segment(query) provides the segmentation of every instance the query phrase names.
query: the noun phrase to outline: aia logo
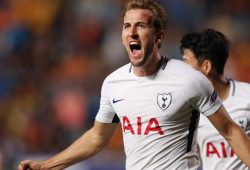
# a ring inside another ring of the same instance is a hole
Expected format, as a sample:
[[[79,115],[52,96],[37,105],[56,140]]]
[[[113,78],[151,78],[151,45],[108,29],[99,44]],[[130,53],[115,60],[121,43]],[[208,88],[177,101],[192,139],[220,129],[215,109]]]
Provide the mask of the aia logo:
[[[234,155],[235,155],[233,150],[232,150],[227,142],[222,141],[218,143],[214,142],[210,142],[206,143],[206,157],[211,157],[216,156],[218,158],[225,158],[234,157]]]
[[[136,120],[137,118],[136,124],[131,123],[131,120],[126,116],[124,116],[122,120],[122,125],[124,134],[125,133],[129,132],[133,135],[149,135],[149,133],[158,133],[160,135],[164,135],[164,132],[161,127],[160,124],[156,118],[151,118],[148,120],[142,120],[142,117],[137,117]]]
[[[165,94],[167,93],[160,93],[162,94],[158,94],[157,99],[157,103],[159,107],[163,110],[166,110],[169,106],[171,103],[172,97],[171,93]]]
[[[234,120],[241,128],[245,130],[247,126],[247,117],[243,116],[238,117],[234,118]]]

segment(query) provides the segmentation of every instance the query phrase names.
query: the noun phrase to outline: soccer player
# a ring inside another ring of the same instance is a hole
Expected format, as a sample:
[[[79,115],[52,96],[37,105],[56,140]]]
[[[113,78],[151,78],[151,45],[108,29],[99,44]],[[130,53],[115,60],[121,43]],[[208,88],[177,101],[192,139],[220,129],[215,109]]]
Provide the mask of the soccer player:
[[[229,54],[229,42],[225,35],[213,29],[207,29],[201,32],[196,32],[184,35],[181,41],[181,50],[183,54],[183,60],[194,68],[198,70],[208,77],[222,101],[231,118],[250,136],[250,84],[225,78],[223,74],[225,64]],[[205,116],[201,115],[198,130],[198,141],[200,157],[202,162],[202,170],[233,170],[237,169],[241,170],[245,170],[249,169],[239,158],[229,144],[219,133],[217,129],[213,127],[212,123]]]
[[[199,165],[196,148],[196,132],[199,112],[206,116],[229,142],[242,160],[250,166],[250,143],[248,138],[242,129],[230,119],[219,98],[215,92],[213,87],[209,80],[202,74],[181,61],[170,59],[160,54],[159,49],[163,40],[167,26],[167,16],[165,10],[153,0],[130,0],[125,7],[123,14],[123,19],[122,38],[124,46],[127,51],[130,62],[110,74],[104,81],[102,87],[99,111],[96,116],[96,120],[93,127],[66,149],[60,153],[44,161],[25,160],[20,162],[19,170],[30,169],[62,169],[82,160],[84,160],[94,155],[106,146],[114,132],[119,120],[122,126],[124,146],[126,157],[126,170],[149,170],[158,169],[162,170],[171,169],[196,169]]]

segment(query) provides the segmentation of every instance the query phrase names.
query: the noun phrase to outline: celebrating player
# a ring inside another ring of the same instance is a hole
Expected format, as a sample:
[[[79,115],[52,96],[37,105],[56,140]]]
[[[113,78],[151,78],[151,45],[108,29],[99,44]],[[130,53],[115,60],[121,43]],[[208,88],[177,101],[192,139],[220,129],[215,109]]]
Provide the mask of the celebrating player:
[[[84,160],[94,155],[106,146],[113,134],[119,120],[122,126],[124,146],[126,157],[126,169],[130,170],[175,169],[196,169],[199,165],[196,148],[196,132],[199,115],[201,113],[206,116],[229,142],[234,150],[245,163],[250,166],[250,143],[248,138],[240,127],[230,119],[219,98],[215,92],[213,87],[209,80],[202,74],[181,61],[170,59],[161,55],[159,49],[163,40],[167,26],[167,16],[164,9],[153,0],[130,0],[125,7],[123,14],[123,19],[122,38],[124,46],[127,51],[130,62],[110,74],[103,82],[100,103],[100,107],[93,127],[66,149],[60,153],[44,161],[39,162],[31,160],[20,161],[19,170],[30,169],[62,169],[82,160]]]
[[[197,32],[184,35],[181,41],[181,50],[183,54],[183,60],[202,73],[209,78],[222,101],[231,118],[250,136],[250,100],[249,96],[250,92],[250,84],[225,78],[223,74],[225,64],[229,54],[229,41],[222,33],[212,29],[207,29],[200,33]],[[245,170],[249,169],[238,157],[231,148],[228,142],[222,137],[205,116],[201,115],[198,131],[198,141],[199,149],[203,170],[234,170],[236,169]]]

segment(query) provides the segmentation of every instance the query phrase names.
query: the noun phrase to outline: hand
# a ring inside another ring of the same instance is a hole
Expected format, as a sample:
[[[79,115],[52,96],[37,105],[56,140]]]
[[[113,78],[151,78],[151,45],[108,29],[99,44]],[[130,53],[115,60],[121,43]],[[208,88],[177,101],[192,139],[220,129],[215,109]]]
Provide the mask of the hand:
[[[42,167],[42,163],[40,162],[29,160],[24,160],[26,161],[21,161],[18,167],[18,170],[39,170],[43,169],[40,167]]]

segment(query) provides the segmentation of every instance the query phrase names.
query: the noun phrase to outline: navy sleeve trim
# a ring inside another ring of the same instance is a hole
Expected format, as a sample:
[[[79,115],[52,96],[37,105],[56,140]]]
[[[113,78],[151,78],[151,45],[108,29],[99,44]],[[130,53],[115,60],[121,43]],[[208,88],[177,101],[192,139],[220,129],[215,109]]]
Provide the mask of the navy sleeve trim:
[[[163,59],[163,63],[162,61],[161,69],[164,70],[166,68],[167,64],[170,59],[168,57],[164,56],[162,57]]]
[[[232,80],[233,89],[232,92],[232,96],[234,96],[235,95],[236,85],[234,80]]]
[[[187,153],[191,151],[192,148],[193,138],[195,131],[198,125],[200,113],[196,110],[192,111],[192,113],[189,129],[188,139],[187,146]]]
[[[119,123],[120,121],[119,116],[118,118],[117,114],[115,114],[113,119],[112,122],[113,123]]]
[[[132,71],[132,64],[130,64],[129,71],[130,74]]]

